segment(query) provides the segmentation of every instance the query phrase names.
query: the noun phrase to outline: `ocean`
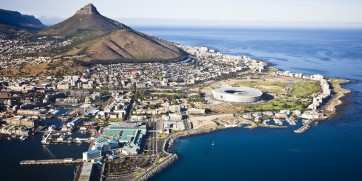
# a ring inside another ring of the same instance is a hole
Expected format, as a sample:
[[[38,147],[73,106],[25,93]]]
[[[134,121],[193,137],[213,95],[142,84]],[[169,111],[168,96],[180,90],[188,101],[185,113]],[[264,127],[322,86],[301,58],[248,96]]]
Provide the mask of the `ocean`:
[[[149,28],[139,27],[135,29],[167,40],[186,45],[211,47],[223,53],[238,55],[245,55],[266,61],[273,64],[280,69],[307,74],[315,74],[319,73],[329,77],[349,78],[352,82],[344,86],[353,92],[348,98],[348,103],[341,110],[337,117],[320,123],[310,129],[306,133],[297,135],[292,132],[294,128],[284,129],[269,129],[259,128],[252,130],[237,128],[218,131],[208,134],[189,137],[180,139],[175,145],[174,150],[181,157],[175,163],[151,179],[159,181],[225,180],[229,181],[236,180],[256,181],[261,180],[322,180],[337,181],[341,180],[352,181],[362,180],[362,91],[362,30],[303,30],[261,29],[223,29],[205,28],[201,29],[171,28]],[[88,144],[76,145],[55,145],[43,146],[40,142],[42,133],[24,142],[0,140],[0,158],[2,165],[0,172],[0,180],[13,180],[64,181],[73,180],[74,166],[20,166],[19,161],[27,159],[45,159],[70,157],[77,158],[88,148]],[[59,120],[53,119],[44,123],[48,125],[60,124]]]
[[[236,55],[244,55],[263,60],[273,64],[279,69],[308,74],[322,74],[328,77],[334,77],[351,79],[351,83],[344,86],[352,91],[347,104],[341,108],[338,116],[318,124],[303,134],[293,134],[295,128],[281,129],[271,129],[259,128],[252,130],[237,128],[218,131],[208,134],[179,139],[173,150],[180,155],[180,160],[151,179],[159,181],[211,180],[246,180],[250,181],[279,180],[327,180],[331,181],[350,180],[362,180],[362,93],[362,30],[323,30],[247,29],[201,29],[153,28],[138,28],[147,33],[171,41],[185,45],[200,46],[205,46],[216,49],[221,52]]]

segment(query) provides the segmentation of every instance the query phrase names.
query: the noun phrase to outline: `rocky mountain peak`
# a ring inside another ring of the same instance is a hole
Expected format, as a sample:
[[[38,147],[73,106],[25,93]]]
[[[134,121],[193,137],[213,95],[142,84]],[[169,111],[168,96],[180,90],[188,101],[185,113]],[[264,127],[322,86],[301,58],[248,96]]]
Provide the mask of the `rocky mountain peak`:
[[[88,4],[80,9],[80,10],[77,11],[76,14],[83,15],[90,15],[95,14],[100,15],[100,13],[99,13],[94,5],[90,3],[91,4]]]

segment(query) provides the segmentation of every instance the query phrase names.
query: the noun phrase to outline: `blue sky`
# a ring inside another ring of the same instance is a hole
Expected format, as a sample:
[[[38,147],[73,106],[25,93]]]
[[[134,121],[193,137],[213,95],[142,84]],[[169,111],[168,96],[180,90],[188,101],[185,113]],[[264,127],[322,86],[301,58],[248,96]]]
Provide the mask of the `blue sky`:
[[[76,10],[89,3],[93,3],[101,13],[106,16],[129,24],[142,25],[172,25],[176,26],[189,25],[233,25],[237,26],[248,25],[256,25],[260,24],[274,26],[357,26],[362,27],[362,0],[137,0],[133,1],[129,0],[85,0],[0,0],[0,8],[19,11],[26,14],[31,14],[41,19],[44,23],[49,24],[55,23],[73,15]]]

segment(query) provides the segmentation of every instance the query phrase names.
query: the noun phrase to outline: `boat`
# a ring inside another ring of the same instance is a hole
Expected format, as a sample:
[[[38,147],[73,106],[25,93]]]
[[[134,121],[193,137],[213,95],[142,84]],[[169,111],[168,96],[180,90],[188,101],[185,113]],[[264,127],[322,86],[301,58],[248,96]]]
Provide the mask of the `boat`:
[[[24,141],[28,138],[25,136],[21,136],[20,139],[20,141]]]
[[[213,147],[215,145],[213,140],[212,145]]]
[[[61,129],[62,132],[67,132],[68,130],[69,129],[65,126],[67,125],[63,125]]]
[[[71,137],[67,139],[67,143],[72,143],[72,138]]]
[[[52,125],[48,127],[48,132],[53,132],[51,131],[55,130],[56,126],[54,125]]]
[[[77,143],[82,143],[82,141],[78,138],[76,138],[75,141]]]

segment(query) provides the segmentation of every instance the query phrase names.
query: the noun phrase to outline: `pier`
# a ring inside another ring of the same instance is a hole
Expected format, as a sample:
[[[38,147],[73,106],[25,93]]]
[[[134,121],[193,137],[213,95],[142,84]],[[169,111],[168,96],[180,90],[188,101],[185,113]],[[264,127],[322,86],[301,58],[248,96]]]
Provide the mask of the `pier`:
[[[78,164],[83,163],[83,160],[81,159],[65,158],[63,159],[57,159],[41,160],[24,160],[20,162],[20,165],[43,165],[60,164]]]
[[[93,139],[89,138],[74,138],[76,139],[70,138],[65,138],[67,139],[61,138],[52,138],[52,135],[57,131],[53,131],[51,128],[50,130],[46,132],[43,136],[41,143],[44,144],[58,144],[69,143],[67,144],[74,143],[79,143],[77,144],[86,143],[92,143]]]
[[[78,138],[74,139],[67,139],[63,140],[51,139],[49,140],[49,144],[55,144],[70,143],[91,143],[92,141],[91,139],[87,138]]]
[[[294,133],[299,134],[303,133],[309,129],[311,124],[315,121],[309,120],[304,124],[302,124],[304,125],[296,130],[294,130]]]
[[[290,125],[295,126],[296,124],[295,119],[293,118],[285,118],[285,119],[289,124]]]

